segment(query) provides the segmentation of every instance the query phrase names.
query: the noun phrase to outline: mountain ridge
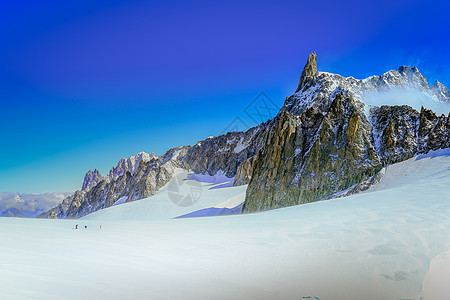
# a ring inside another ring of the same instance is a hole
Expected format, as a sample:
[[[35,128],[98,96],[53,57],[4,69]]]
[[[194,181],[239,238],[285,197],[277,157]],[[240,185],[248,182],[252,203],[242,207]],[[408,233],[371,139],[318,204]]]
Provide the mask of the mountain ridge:
[[[395,89],[407,91],[413,90],[427,98],[431,103],[443,101],[430,89],[426,78],[422,76],[416,67],[401,66],[397,71],[392,70],[378,76],[372,76],[361,80],[324,72],[315,73],[309,77],[303,78],[301,88],[286,100],[279,114],[280,120],[271,139],[258,153],[254,160],[245,202],[243,212],[255,212],[315,201],[326,198],[360,183],[369,181],[386,165],[405,160],[416,154],[438,149],[450,147],[450,116],[439,116],[422,106],[419,112],[407,105],[375,106],[364,103],[367,93],[381,93]],[[314,70],[308,64],[315,59],[308,59],[307,67]]]
[[[450,127],[449,117],[436,115],[432,111],[422,107],[420,112],[408,106],[380,106],[368,105],[363,101],[367,93],[380,93],[396,89],[416,91],[431,103],[448,103],[450,98],[447,88],[437,81],[430,89],[427,81],[415,67],[402,66],[395,70],[361,79],[317,71],[317,54],[311,53],[301,75],[299,85],[295,93],[286,99],[278,114],[273,118],[244,132],[233,132],[199,141],[196,145],[173,148],[160,157],[142,152],[127,159],[123,159],[104,177],[96,170],[90,170],[86,175],[82,188],[58,206],[41,216],[55,218],[80,217],[96,210],[112,206],[120,197],[126,197],[128,202],[151,196],[171,179],[174,168],[183,168],[199,174],[215,175],[220,172],[233,179],[235,185],[249,184],[243,212],[258,211],[319,200],[374,176],[385,165],[410,158],[415,154],[448,146]],[[346,163],[330,159],[332,154]],[[354,171],[345,172],[350,165]]]

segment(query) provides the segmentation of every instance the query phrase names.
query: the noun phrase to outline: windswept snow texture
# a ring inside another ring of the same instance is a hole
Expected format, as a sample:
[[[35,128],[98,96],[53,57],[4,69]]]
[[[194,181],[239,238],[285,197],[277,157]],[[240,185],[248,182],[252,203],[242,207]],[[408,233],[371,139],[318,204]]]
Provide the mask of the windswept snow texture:
[[[194,180],[205,183],[210,183],[210,189],[222,188],[227,187],[232,187],[234,182],[235,177],[227,177],[223,171],[220,171],[216,173],[218,174],[212,176],[207,174],[198,174],[192,173],[188,174],[188,175],[187,179],[192,180]]]
[[[213,207],[197,211],[177,217],[178,218],[184,218],[199,217],[214,216],[225,215],[240,214],[242,210],[243,206],[243,203],[233,208],[219,208]]]
[[[0,218],[0,299],[318,299],[322,300],[373,299],[438,299],[431,289],[440,285],[444,296],[450,295],[449,284],[443,286],[439,274],[445,274],[435,264],[442,262],[442,254],[450,251],[450,204],[449,197],[450,175],[450,158],[448,149],[387,167],[386,173],[381,182],[366,192],[343,198],[278,209],[261,213],[204,218],[186,218],[151,221],[133,221],[133,217],[152,205],[150,200],[142,200],[113,207],[117,212],[109,215],[98,212],[83,220],[53,220]],[[228,188],[212,190],[204,189],[205,193],[225,192]],[[75,224],[89,228],[73,230]]]
[[[245,199],[245,194],[242,194],[235,196],[224,201],[213,207],[208,208],[197,211],[180,216],[178,218],[200,217],[211,216],[226,215],[239,214],[242,212],[243,206]]]

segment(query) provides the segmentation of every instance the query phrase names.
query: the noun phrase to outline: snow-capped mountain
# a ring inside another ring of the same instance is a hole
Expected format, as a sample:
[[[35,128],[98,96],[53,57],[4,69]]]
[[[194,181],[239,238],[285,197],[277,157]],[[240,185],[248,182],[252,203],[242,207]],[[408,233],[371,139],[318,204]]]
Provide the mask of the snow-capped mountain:
[[[410,158],[416,154],[450,146],[450,118],[444,115],[438,116],[432,111],[448,111],[449,90],[438,81],[430,88],[427,81],[415,67],[401,67],[396,71],[389,71],[382,75],[361,79],[317,71],[317,57],[315,53],[311,53],[303,71],[296,92],[287,99],[276,117],[244,132],[232,132],[200,141],[196,145],[173,148],[160,157],[142,152],[127,159],[123,159],[103,178],[97,169],[86,174],[82,189],[42,216],[57,218],[73,217],[78,218],[97,210],[111,206],[118,201],[133,201],[153,195],[172,178],[175,169],[180,168],[207,175],[223,174],[234,179],[234,185],[248,184],[244,212],[250,212],[271,209],[319,200],[349,189],[355,192],[374,180],[386,165]]]
[[[439,98],[429,86],[426,80],[415,67],[400,67],[398,71],[390,71],[382,75],[360,80],[351,77],[345,78],[339,75],[315,71],[317,66],[308,66],[317,62],[316,54],[312,53],[309,58],[296,93],[287,98],[278,116],[278,122],[269,140],[254,159],[251,179],[248,186],[244,212],[252,212],[316,201],[352,187],[356,188],[359,183],[372,180],[388,164],[405,160],[416,154],[438,149],[450,147],[450,118],[444,115],[438,116],[430,110],[422,107],[419,111],[408,105],[375,106],[364,102],[377,93],[381,102],[387,92],[395,91],[399,96],[417,94],[423,97],[424,104],[444,108],[448,98]],[[404,104],[414,104],[406,97],[400,97]]]
[[[449,103],[448,102],[450,101],[450,90],[444,85],[438,81],[437,80],[431,88],[431,89],[440,101]]]
[[[418,110],[423,106],[430,109],[440,108],[448,111],[449,107],[445,104],[450,100],[450,94],[448,88],[438,81],[430,88],[426,79],[419,71],[416,67],[401,66],[397,71],[393,70],[387,72],[381,75],[369,77],[365,79],[356,79],[353,77],[344,77],[340,75],[326,72],[318,72],[316,67],[310,67],[309,64],[317,62],[316,53],[311,53],[305,69],[314,70],[314,73],[303,72],[297,92],[287,98],[281,111],[286,111],[298,115],[307,109],[313,106],[321,110],[326,110],[333,100],[337,93],[344,91],[355,100],[371,106],[392,105],[408,105]],[[413,101],[411,96],[416,96],[421,101]],[[383,104],[383,98],[388,101]],[[387,94],[387,92],[394,92],[394,94]],[[380,95],[380,97],[374,97],[374,95]]]

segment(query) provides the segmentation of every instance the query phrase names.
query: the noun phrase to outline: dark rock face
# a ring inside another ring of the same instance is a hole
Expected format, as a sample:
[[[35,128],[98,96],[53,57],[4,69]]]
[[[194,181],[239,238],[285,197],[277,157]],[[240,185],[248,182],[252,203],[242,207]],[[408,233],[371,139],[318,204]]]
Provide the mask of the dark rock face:
[[[442,115],[438,117],[435,113],[430,110],[426,109],[422,107],[420,114],[420,121],[418,131],[418,152],[422,153],[426,153],[430,150],[435,150],[450,147],[450,113],[448,116]]]
[[[381,162],[371,143],[371,127],[363,112],[355,105],[355,101],[343,93],[339,93],[332,103],[328,112],[324,114],[313,107],[307,110],[298,117],[287,112],[282,112],[274,133],[266,146],[258,154],[254,159],[252,175],[247,191],[246,201],[244,205],[244,212],[252,212],[305,203],[321,199],[335,192],[340,191],[369,178],[381,169]]]
[[[387,165],[408,159],[420,153],[426,153],[431,150],[450,147],[450,116],[437,116],[430,110],[422,108],[420,113],[408,106],[384,106],[371,108],[368,121],[359,103],[344,93],[338,93],[326,112],[318,110],[316,106],[312,106],[298,116],[287,112],[283,112],[271,138],[253,159],[253,167],[244,206],[243,212],[254,212],[310,202],[327,198],[334,194],[347,190],[343,195],[349,195],[366,189],[372,184],[380,179],[380,169]]]
[[[412,157],[417,154],[448,147],[450,146],[450,127],[449,118],[443,115],[438,117],[435,113],[428,109],[422,108],[420,113],[408,106],[389,106],[373,107],[370,109],[371,123],[373,127],[373,134],[375,147],[382,160],[384,165],[402,161]]]
[[[100,170],[94,169],[96,170],[90,170],[86,173],[82,186],[81,190],[87,190],[98,184],[103,178],[99,171]]]
[[[230,132],[224,135],[215,137],[211,137],[199,142],[188,150],[187,155],[181,159],[190,167],[188,168],[198,174],[205,174],[214,175],[220,171],[224,172],[226,176],[231,178],[235,176],[239,165],[246,161],[250,157],[254,156],[264,143],[264,140],[267,130],[271,125],[270,121],[249,129],[245,132]]]
[[[297,88],[296,93],[302,90],[302,89],[307,81],[311,82],[314,81],[314,80],[317,75],[317,56],[315,52],[313,52],[309,54],[307,62],[302,72],[298,87]]]
[[[253,166],[254,158],[256,156],[252,156],[238,166],[234,182],[234,186],[238,186],[248,184],[251,178],[251,175]]]
[[[371,125],[373,126],[373,134],[374,146],[384,165],[398,162],[413,157],[417,152],[417,133],[419,125],[419,113],[415,110],[408,106],[383,106],[379,107],[372,107],[370,110]]]

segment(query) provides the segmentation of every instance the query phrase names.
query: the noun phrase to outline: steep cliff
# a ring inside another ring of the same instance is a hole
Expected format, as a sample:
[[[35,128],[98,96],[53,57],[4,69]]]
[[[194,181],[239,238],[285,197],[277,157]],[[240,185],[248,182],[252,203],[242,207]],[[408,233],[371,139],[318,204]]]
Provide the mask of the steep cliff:
[[[278,121],[267,142],[252,160],[250,173],[248,162],[244,169],[249,183],[243,212],[254,212],[320,200],[342,192],[363,190],[379,178],[382,174],[378,172],[386,165],[405,160],[417,154],[450,146],[450,131],[449,118],[444,115],[438,116],[428,109],[422,108],[420,112],[407,105],[399,106],[372,106],[364,102],[367,96],[377,92],[382,97],[384,92],[392,90],[415,92],[433,104],[447,101],[444,87],[437,86],[430,90],[427,81],[415,67],[401,67],[396,71],[391,71],[379,76],[373,76],[363,80],[317,71],[317,67],[310,65],[318,60],[313,53],[309,58],[302,75],[299,86],[295,94],[287,98],[278,116]]]
[[[294,115],[288,112],[282,112],[274,133],[266,146],[258,154],[254,159],[252,174],[248,188],[244,211],[248,212],[265,210],[309,202],[323,198],[337,191],[343,190],[368,178],[381,169],[381,162],[371,143],[371,127],[363,112],[358,107],[353,99],[343,93],[338,93],[325,114],[314,107],[309,108],[299,116]]]

